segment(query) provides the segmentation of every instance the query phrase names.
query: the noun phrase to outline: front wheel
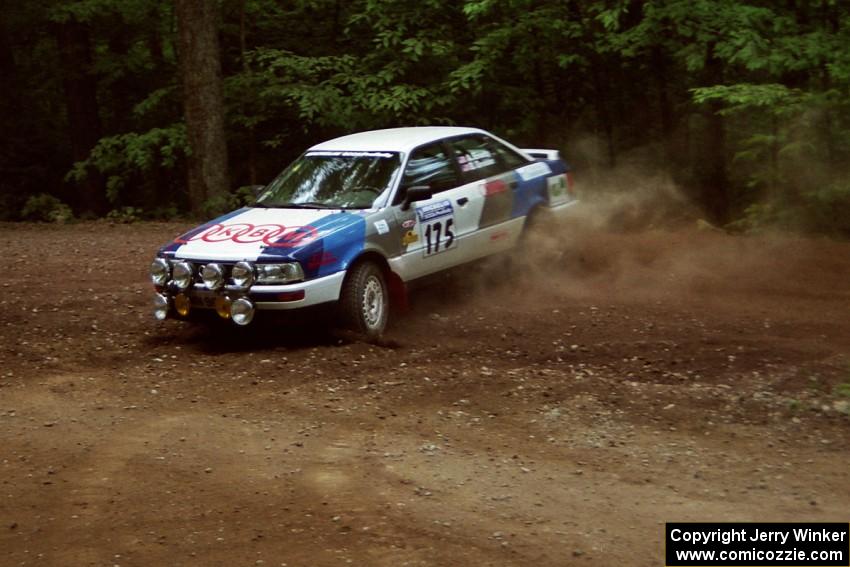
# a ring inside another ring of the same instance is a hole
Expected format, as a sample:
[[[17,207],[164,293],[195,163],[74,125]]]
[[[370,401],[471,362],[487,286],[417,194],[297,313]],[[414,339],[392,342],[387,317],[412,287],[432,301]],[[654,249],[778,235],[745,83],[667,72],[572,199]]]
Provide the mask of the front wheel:
[[[382,269],[372,262],[364,262],[355,265],[350,271],[345,280],[340,299],[340,309],[342,318],[346,327],[354,332],[362,334],[369,338],[378,338],[384,331],[387,324],[389,312],[389,296],[386,282]]]

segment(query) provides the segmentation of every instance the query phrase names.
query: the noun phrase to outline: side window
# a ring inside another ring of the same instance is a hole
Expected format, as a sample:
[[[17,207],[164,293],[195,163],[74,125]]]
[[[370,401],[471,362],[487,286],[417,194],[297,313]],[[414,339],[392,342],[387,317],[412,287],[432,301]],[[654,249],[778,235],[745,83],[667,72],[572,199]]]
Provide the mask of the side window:
[[[494,176],[508,171],[526,163],[525,159],[517,153],[497,142],[485,136],[478,135],[457,139],[449,142],[456,155],[460,168],[463,173],[465,181],[470,182]]]
[[[429,185],[435,193],[456,187],[459,183],[450,159],[439,142],[414,150],[407,163],[399,190],[394,201],[394,205],[403,202],[408,187],[420,185]]]

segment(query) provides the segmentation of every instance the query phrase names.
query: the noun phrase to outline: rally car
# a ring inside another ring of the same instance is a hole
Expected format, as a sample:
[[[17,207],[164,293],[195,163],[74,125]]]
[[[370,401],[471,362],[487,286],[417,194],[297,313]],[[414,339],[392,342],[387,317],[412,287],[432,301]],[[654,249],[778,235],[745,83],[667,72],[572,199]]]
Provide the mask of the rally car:
[[[226,214],[193,229],[160,248],[149,273],[156,289],[154,316],[161,320],[169,317],[188,318],[195,309],[215,310],[219,316],[241,326],[250,324],[257,310],[286,310],[336,302],[343,325],[370,338],[382,334],[388,321],[391,299],[401,297],[410,282],[514,247],[532,217],[543,210],[559,216],[576,202],[570,169],[555,150],[520,149],[481,129],[454,127],[412,127],[357,133],[312,146],[260,192],[255,204]]]

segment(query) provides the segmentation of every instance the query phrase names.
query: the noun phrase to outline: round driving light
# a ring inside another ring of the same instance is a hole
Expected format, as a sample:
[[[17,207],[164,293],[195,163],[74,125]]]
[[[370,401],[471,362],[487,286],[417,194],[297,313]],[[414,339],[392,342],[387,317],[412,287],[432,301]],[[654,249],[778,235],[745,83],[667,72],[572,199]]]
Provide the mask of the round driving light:
[[[164,286],[167,282],[170,275],[170,266],[167,260],[163,258],[156,258],[152,263],[150,269],[150,275],[152,283],[157,286]]]
[[[175,296],[174,301],[174,306],[176,311],[180,316],[184,317],[188,315],[191,309],[191,302],[188,296],[182,293]]]
[[[220,289],[224,284],[224,272],[222,267],[220,264],[212,263],[204,266],[201,271],[201,277],[204,284],[208,289],[214,291]]]
[[[168,313],[170,304],[169,299],[166,295],[162,294],[155,294],[154,299],[154,317],[158,320],[163,320],[167,318]]]
[[[242,261],[235,264],[231,272],[231,277],[235,286],[240,289],[248,289],[253,284],[255,277],[254,267],[248,262]]]
[[[247,325],[252,321],[255,311],[253,303],[248,298],[239,298],[232,302],[230,311],[231,319],[238,325],[242,326]]]
[[[215,303],[215,308],[217,313],[221,318],[225,319],[229,319],[231,315],[231,307],[232,301],[229,296],[224,295],[216,298]]]
[[[172,283],[180,290],[185,290],[190,287],[192,280],[192,266],[187,262],[181,261],[173,265],[172,274]]]

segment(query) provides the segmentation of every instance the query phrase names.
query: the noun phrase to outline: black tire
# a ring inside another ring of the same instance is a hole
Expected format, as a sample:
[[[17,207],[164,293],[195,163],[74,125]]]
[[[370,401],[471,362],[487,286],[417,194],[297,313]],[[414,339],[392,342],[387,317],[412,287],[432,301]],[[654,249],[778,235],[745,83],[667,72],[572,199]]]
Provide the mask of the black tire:
[[[381,268],[373,262],[366,261],[357,264],[350,268],[342,288],[339,305],[342,322],[347,329],[371,339],[379,337],[385,330],[389,316],[389,295],[385,277]]]

